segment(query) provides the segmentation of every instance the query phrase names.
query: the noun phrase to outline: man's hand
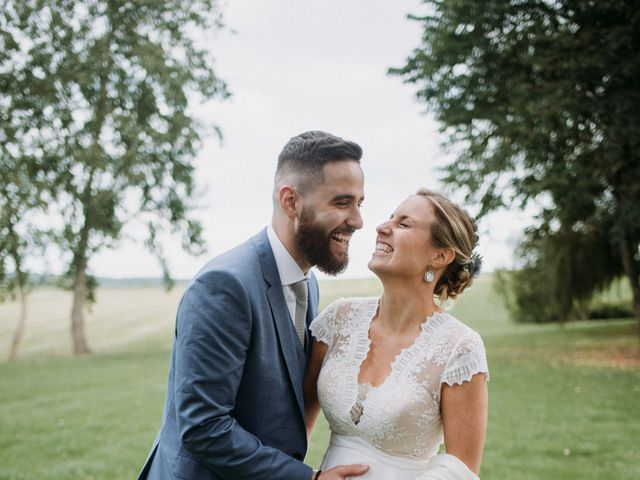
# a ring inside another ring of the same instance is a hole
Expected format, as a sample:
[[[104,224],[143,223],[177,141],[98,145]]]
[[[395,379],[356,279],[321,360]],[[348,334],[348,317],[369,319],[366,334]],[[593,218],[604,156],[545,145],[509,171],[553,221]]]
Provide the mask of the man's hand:
[[[345,480],[349,477],[355,477],[360,476],[364,474],[368,471],[369,467],[367,465],[353,464],[351,465],[345,465],[337,466],[327,470],[323,470],[319,476],[319,480]]]

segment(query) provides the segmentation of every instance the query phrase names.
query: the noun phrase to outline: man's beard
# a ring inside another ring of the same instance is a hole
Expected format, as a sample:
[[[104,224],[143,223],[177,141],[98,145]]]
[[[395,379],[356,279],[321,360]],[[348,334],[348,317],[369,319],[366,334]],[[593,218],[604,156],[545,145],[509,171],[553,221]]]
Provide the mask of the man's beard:
[[[343,272],[346,268],[348,264],[348,252],[341,258],[334,256],[331,251],[331,234],[337,232],[348,233],[352,233],[354,229],[345,228],[328,232],[324,231],[321,226],[314,223],[312,213],[307,209],[303,209],[301,214],[299,228],[296,234],[296,242],[300,250],[310,264],[316,266],[323,272],[330,275],[336,275]]]

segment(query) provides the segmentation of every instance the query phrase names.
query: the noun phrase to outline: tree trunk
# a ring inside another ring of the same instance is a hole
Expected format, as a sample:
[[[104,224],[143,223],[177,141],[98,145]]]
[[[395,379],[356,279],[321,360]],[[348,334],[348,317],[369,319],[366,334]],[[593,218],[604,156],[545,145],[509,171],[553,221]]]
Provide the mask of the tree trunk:
[[[637,333],[640,341],[640,280],[637,265],[634,256],[634,251],[633,244],[629,241],[625,241],[622,246],[622,259],[625,272],[630,282],[632,293],[633,309],[635,316],[637,328]]]
[[[640,284],[637,273],[632,279],[630,276],[630,281],[633,294],[633,307],[636,320],[636,324],[638,336],[640,341]]]
[[[83,207],[84,223],[79,233],[78,243],[73,250],[74,257],[73,258],[72,269],[74,277],[73,292],[73,300],[71,314],[71,333],[73,345],[73,353],[76,355],[85,355],[91,353],[86,340],[84,328],[84,311],[87,294],[87,283],[86,272],[88,264],[87,255],[90,233],[92,228],[90,223],[91,219],[90,206],[95,168],[91,168],[88,180],[80,199]]]
[[[84,311],[86,295],[86,261],[80,261],[77,265],[75,276],[73,295],[73,302],[71,316],[71,332],[73,343],[73,351],[75,355],[83,355],[91,353],[86,340],[84,328]]]
[[[7,362],[14,362],[17,358],[19,345],[22,339],[25,329],[27,317],[27,294],[25,285],[21,285],[19,288],[19,294],[21,306],[19,318],[12,340],[9,355]]]

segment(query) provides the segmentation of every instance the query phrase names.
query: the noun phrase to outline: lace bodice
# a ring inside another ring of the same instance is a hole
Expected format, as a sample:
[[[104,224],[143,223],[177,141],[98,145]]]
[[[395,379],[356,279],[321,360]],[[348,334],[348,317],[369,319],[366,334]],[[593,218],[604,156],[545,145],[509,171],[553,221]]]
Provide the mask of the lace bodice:
[[[315,338],[329,346],[318,380],[318,399],[332,431],[339,434],[359,437],[387,454],[425,460],[436,454],[443,439],[440,411],[441,384],[455,385],[470,380],[474,374],[482,372],[489,374],[483,342],[477,333],[446,312],[435,313],[422,324],[422,330],[412,345],[401,351],[392,364],[390,374],[380,386],[358,385],[357,379],[361,364],[367,356],[370,347],[369,327],[378,307],[378,297],[339,299],[326,308],[311,324],[310,329]]]

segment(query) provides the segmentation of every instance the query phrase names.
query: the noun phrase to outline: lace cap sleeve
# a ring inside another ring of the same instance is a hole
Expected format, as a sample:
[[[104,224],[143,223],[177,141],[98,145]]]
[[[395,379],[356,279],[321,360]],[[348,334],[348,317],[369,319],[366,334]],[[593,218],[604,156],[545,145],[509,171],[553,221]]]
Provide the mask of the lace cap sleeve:
[[[489,374],[485,348],[482,339],[476,332],[469,329],[455,345],[442,375],[441,383],[445,383],[451,386],[462,383],[466,381],[470,381],[475,374],[482,373],[486,375],[487,381],[489,378]]]
[[[343,299],[338,299],[325,308],[312,322],[309,327],[311,333],[315,339],[328,345],[332,345],[336,331],[337,322],[336,318],[339,306]]]

